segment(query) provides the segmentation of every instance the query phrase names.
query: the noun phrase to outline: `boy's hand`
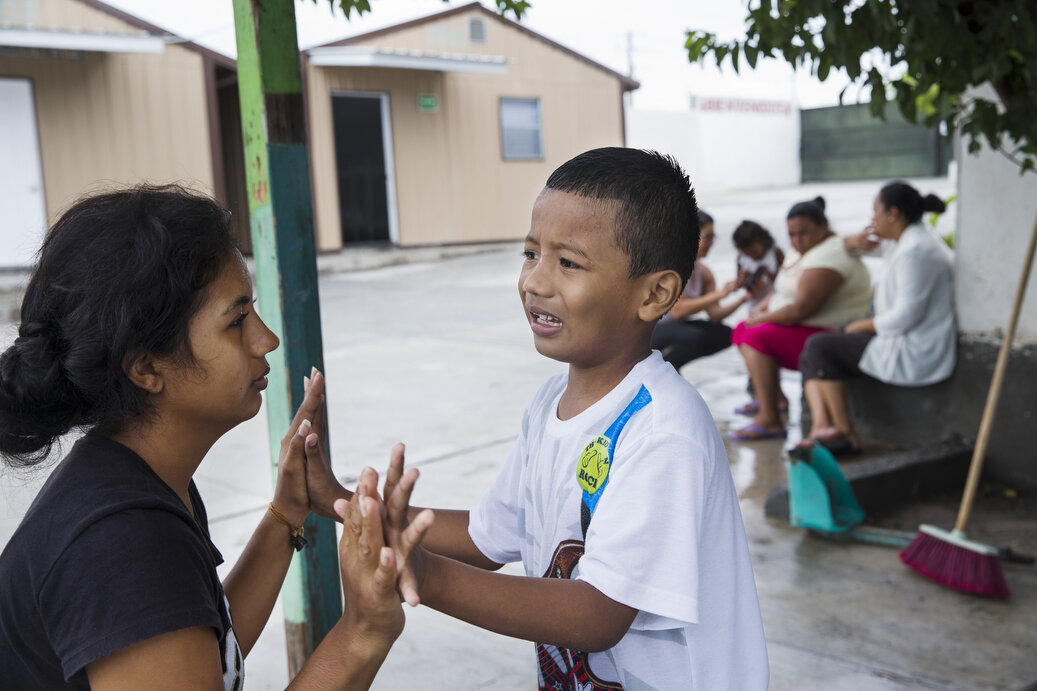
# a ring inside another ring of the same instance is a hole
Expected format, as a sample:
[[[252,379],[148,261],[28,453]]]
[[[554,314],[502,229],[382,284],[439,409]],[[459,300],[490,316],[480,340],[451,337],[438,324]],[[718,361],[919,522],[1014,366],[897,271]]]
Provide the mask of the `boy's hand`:
[[[428,509],[421,511],[410,523],[408,516],[410,498],[419,473],[415,467],[404,472],[404,445],[398,442],[391,450],[390,464],[383,489],[387,511],[384,523],[386,540],[396,553],[400,593],[409,605],[416,606],[420,603],[420,590],[424,575],[425,553],[418,544],[434,520],[434,513]]]

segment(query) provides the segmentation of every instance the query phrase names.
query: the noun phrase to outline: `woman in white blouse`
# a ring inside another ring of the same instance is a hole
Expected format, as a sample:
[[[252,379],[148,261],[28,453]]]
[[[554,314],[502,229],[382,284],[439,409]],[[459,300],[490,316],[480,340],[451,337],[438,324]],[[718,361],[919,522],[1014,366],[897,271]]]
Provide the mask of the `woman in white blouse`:
[[[923,197],[913,186],[897,180],[884,186],[875,199],[872,224],[846,244],[867,247],[876,244],[871,235],[897,243],[887,259],[884,274],[875,292],[874,315],[849,323],[841,333],[816,334],[808,340],[799,360],[812,421],[809,437],[802,444],[819,443],[835,454],[859,452],[860,442],[849,415],[845,397],[844,380],[864,375],[892,385],[923,386],[947,379],[953,372],[956,356],[956,331],[953,306],[952,262],[947,248],[920,223],[924,211],[942,212],[946,205],[933,194]]]

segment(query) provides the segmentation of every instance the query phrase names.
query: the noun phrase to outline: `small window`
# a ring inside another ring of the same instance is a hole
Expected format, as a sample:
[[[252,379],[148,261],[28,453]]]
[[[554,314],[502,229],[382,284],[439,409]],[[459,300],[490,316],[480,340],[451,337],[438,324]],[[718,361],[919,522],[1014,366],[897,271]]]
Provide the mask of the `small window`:
[[[500,116],[503,159],[507,160],[524,159],[543,159],[540,105],[538,98],[502,98],[500,102]]]
[[[479,18],[472,18],[469,22],[469,39],[471,43],[480,44],[486,44],[486,26],[484,20]]]

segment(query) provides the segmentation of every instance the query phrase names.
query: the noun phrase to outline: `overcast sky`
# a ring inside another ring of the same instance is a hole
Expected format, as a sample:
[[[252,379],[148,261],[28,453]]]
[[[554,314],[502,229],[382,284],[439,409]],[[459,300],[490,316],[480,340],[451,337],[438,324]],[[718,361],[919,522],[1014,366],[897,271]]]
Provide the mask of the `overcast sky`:
[[[803,72],[795,76],[783,62],[761,59],[756,70],[737,74],[728,66],[719,71],[711,62],[706,68],[689,64],[684,46],[686,29],[707,29],[729,39],[742,34],[746,3],[742,0],[532,0],[532,7],[521,21],[525,26],[619,72],[628,73],[631,60],[627,53],[629,32],[634,77],[643,85],[633,95],[633,107],[646,109],[683,110],[689,106],[691,96],[723,96],[794,101],[803,108],[834,105],[846,80],[834,74],[824,85]],[[453,8],[468,2],[433,0],[371,0],[372,12],[347,20],[339,9],[332,10],[328,0],[297,0],[296,9],[300,47],[305,48]],[[233,57],[235,51],[232,0],[105,0],[112,5],[184,37]],[[847,91],[846,102],[857,100],[856,89]],[[492,0],[483,0],[484,6],[494,8]]]

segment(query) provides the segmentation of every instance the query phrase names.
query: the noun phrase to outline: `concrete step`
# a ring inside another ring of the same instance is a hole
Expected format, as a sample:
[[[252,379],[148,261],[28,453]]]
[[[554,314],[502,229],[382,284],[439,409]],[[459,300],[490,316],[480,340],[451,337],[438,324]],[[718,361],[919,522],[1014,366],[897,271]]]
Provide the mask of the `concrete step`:
[[[940,442],[906,450],[882,452],[877,456],[844,462],[840,460],[840,466],[860,505],[867,515],[880,514],[918,500],[964,486],[973,448],[957,436]],[[765,502],[765,514],[768,518],[789,521],[789,496],[787,483],[780,483],[770,491]]]

